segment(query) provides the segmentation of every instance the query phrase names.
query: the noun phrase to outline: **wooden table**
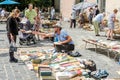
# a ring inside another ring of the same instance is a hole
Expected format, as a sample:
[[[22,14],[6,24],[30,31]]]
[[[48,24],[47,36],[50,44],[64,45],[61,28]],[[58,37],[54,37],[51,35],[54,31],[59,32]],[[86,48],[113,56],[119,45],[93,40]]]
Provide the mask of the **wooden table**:
[[[99,47],[100,48],[106,49],[107,50],[107,54],[109,58],[110,50],[109,49],[111,48],[109,48],[104,44],[99,43],[97,40],[87,39],[83,39],[83,40],[85,43],[85,48],[86,48],[88,43],[94,45],[95,47],[95,52],[97,52],[97,48]]]
[[[110,57],[110,52],[114,53],[115,57],[114,55],[114,59],[118,58],[116,57],[120,55],[120,48],[118,49],[113,49],[114,46],[108,46],[107,44],[103,44],[97,41],[98,40],[87,39],[83,39],[83,40],[85,43],[85,49],[87,47],[87,43],[91,44],[95,46],[95,52],[97,52],[97,48],[99,48],[97,47],[105,49],[107,52],[108,57]]]

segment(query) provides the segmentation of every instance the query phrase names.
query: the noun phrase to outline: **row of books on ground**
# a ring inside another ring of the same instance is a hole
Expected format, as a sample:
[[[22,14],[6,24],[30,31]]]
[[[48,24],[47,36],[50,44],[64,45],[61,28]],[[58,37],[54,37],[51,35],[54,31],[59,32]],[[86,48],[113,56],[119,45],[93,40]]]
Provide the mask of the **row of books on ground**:
[[[18,53],[21,59],[22,60],[24,61],[28,68],[28,69],[33,70],[37,73],[37,75],[40,79],[41,80],[76,80],[76,78],[84,80],[89,77],[89,73],[91,72],[92,68],[91,69],[86,67],[86,65],[89,66],[87,65],[92,65],[93,63],[92,61],[84,59],[76,58],[70,56],[65,53],[55,53],[54,50],[42,50],[44,49],[40,50],[34,50],[34,47],[33,49],[29,49],[29,51],[27,50],[22,50],[22,49],[18,51]],[[94,69],[96,69],[96,65],[94,65]],[[93,80],[95,79],[91,79],[89,80]]]

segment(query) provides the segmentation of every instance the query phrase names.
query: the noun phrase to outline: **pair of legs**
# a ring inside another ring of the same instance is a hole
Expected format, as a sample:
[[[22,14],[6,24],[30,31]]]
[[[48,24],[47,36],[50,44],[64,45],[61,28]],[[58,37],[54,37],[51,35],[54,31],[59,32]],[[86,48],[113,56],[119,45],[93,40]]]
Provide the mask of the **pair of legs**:
[[[51,14],[51,20],[55,19],[54,18],[54,14]]]
[[[109,29],[107,33],[107,39],[109,39],[113,40],[113,30],[111,29]]]
[[[57,52],[67,52],[75,50],[74,49],[74,44],[66,44],[62,45],[55,45],[55,48]]]
[[[38,25],[36,25],[35,32],[38,33],[39,33],[40,26]],[[39,34],[35,34],[36,39],[39,40],[40,40],[40,35]]]
[[[71,19],[70,29],[71,27],[72,29],[72,27],[74,23],[74,28],[76,28],[76,20],[75,19]]]
[[[14,52],[10,51],[10,48],[9,51],[10,62],[18,62],[18,61],[14,56]],[[8,41],[9,39],[9,44],[11,44],[11,38],[9,33],[7,33]],[[16,35],[13,35],[13,38],[16,44]]]
[[[99,27],[100,25],[98,21],[95,21],[93,22],[95,33],[96,36],[99,36],[99,30],[100,32]]]
[[[114,25],[115,24],[108,24],[109,29],[107,33],[107,39],[115,40],[113,38]]]

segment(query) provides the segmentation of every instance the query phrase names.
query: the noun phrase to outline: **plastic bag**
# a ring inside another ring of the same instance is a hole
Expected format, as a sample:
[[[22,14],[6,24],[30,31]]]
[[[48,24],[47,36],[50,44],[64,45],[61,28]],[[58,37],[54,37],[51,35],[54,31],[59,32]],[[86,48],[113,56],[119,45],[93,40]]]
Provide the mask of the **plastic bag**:
[[[17,50],[16,43],[13,41],[11,41],[9,49],[10,52],[17,52]]]
[[[20,30],[19,33],[19,38],[23,38],[23,34]]]

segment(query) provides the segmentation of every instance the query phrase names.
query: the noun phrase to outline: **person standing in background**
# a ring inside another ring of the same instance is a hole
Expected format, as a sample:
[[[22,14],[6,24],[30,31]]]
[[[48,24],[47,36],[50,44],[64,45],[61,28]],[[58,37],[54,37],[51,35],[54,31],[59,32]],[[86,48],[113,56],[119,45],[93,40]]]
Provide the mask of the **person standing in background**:
[[[96,36],[100,36],[99,33],[100,29],[100,25],[102,22],[105,16],[105,13],[101,13],[99,14],[93,18],[93,27],[94,25],[95,34]]]
[[[98,15],[100,12],[99,8],[98,10],[98,5],[96,5],[94,11],[94,17]]]
[[[113,32],[115,25],[114,23],[119,20],[116,19],[116,15],[118,11],[117,9],[114,9],[112,14],[109,15],[108,20],[108,27],[109,29],[107,33],[107,40],[114,40],[113,36]]]
[[[51,20],[53,20],[55,16],[55,11],[54,7],[51,7]]]
[[[18,29],[19,31],[18,26],[18,22],[20,22],[19,16],[20,10],[16,9],[12,11],[12,12],[9,16],[7,20],[7,24],[6,27],[7,31],[7,35],[9,42],[10,45],[12,41],[16,43],[17,36],[18,34]],[[18,62],[18,58],[17,60],[14,56],[14,52],[9,50],[9,54],[10,58],[9,61],[12,62]]]
[[[4,21],[2,20],[5,19],[5,12],[6,14],[5,8],[3,8],[0,14],[1,14],[1,18],[0,21]]]
[[[33,4],[30,3],[27,10],[25,12],[25,16],[31,23],[31,29],[33,27],[35,19],[34,21],[34,19],[37,15],[36,11],[33,9]]]
[[[36,10],[37,16],[33,19],[35,19],[34,27],[36,32],[39,32],[41,25],[41,20],[40,16],[39,9],[38,7],[35,7],[35,12]],[[36,37],[39,41],[39,35],[36,35]]]
[[[74,28],[76,28],[76,12],[73,8],[71,15],[71,20],[70,27],[71,29],[74,23]]]
[[[90,8],[89,11],[89,17],[88,15],[89,24],[92,24],[93,14],[94,16],[93,9],[94,8]]]

